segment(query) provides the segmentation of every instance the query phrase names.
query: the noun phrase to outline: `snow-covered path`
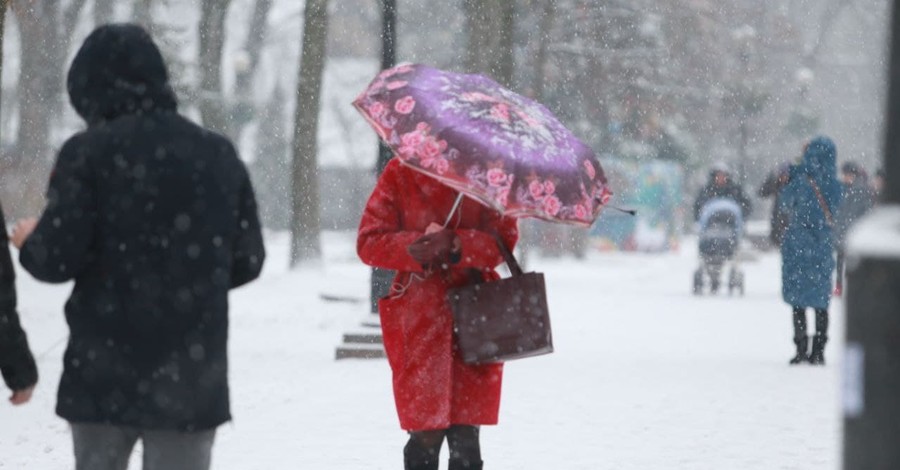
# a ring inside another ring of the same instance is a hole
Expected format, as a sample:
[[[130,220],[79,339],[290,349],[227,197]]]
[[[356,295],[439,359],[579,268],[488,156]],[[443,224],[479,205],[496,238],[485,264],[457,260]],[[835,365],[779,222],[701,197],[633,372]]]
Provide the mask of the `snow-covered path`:
[[[690,276],[695,266],[695,250],[688,242],[681,253],[659,255],[591,253],[585,261],[536,259],[530,268],[546,272],[556,348],[555,354],[507,364],[500,425],[483,429],[483,454],[488,469],[698,469],[837,469],[839,460],[840,418],[838,396],[840,348],[843,322],[840,303],[832,306],[832,338],[825,368],[787,367],[792,351],[789,309],[780,301],[779,258],[767,253],[746,264],[747,296],[695,297],[689,294]],[[231,369],[233,423],[221,427],[214,452],[215,469],[399,469],[405,435],[397,426],[390,389],[389,370],[385,361],[333,360],[343,332],[357,330],[368,304],[322,302],[321,292],[366,297],[369,270],[355,260],[352,234],[328,233],[325,240],[325,260],[322,265],[287,272],[285,236],[278,234],[269,237],[270,258],[263,279],[232,294]],[[17,409],[0,402],[0,469],[72,469],[71,444],[66,423],[52,415],[66,329],[60,310],[70,287],[39,285],[20,270],[19,289],[23,320],[38,358],[42,381],[31,404]],[[132,458],[132,468],[140,468],[139,458]]]

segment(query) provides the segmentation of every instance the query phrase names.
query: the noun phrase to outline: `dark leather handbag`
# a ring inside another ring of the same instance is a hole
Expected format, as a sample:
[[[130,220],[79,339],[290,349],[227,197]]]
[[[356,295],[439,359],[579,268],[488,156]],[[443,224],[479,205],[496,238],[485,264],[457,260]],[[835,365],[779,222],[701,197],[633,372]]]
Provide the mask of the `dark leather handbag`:
[[[448,298],[454,317],[454,326],[458,346],[464,362],[472,364],[501,362],[551,353],[553,348],[543,273],[524,273],[515,258],[499,237],[494,236],[512,274],[509,278],[486,282],[477,282],[449,290]]]

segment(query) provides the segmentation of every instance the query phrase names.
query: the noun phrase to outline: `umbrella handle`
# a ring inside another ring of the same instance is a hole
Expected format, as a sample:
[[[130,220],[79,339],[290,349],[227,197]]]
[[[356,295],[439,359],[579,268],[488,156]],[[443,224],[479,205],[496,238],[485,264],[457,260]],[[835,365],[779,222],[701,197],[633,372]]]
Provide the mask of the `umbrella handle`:
[[[443,225],[444,229],[447,227],[454,214],[459,207],[461,203],[463,198],[463,194],[459,193]]]

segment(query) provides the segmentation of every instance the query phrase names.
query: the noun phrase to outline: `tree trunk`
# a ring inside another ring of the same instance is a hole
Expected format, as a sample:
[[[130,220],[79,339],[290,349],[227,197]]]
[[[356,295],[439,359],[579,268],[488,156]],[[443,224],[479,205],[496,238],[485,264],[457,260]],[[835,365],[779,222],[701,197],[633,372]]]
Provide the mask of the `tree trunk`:
[[[230,0],[203,0],[199,28],[200,48],[199,53],[200,75],[200,82],[199,107],[203,124],[211,129],[228,134],[228,116],[221,81],[222,55],[225,37],[225,20]]]
[[[43,206],[43,192],[52,157],[51,132],[54,116],[58,116],[61,105],[64,48],[61,30],[61,12],[58,0],[14,0],[10,5],[18,21],[22,45],[31,44],[37,47],[22,47],[18,82],[19,104],[19,120],[12,166],[15,177],[5,183],[17,196],[19,203],[11,205],[16,216],[37,215]]]
[[[253,79],[255,75],[268,27],[267,19],[272,6],[273,0],[256,0],[244,49],[247,55],[248,62],[245,69],[239,70],[236,75],[235,86],[238,93],[249,92],[252,86]]]
[[[8,8],[9,0],[0,0],[0,76],[2,76],[3,66],[3,47],[5,36],[5,25],[6,15]],[[2,93],[0,93],[0,111],[2,111]],[[0,154],[0,162],[6,157]],[[0,116],[2,116],[2,112],[0,112]],[[2,130],[2,126],[0,126],[0,130]],[[2,138],[0,138],[0,142],[2,142]]]
[[[135,0],[133,8],[132,19],[134,22],[144,27],[149,31],[152,31],[153,27],[152,8],[153,0]]]
[[[304,16],[304,28],[296,98],[295,123],[292,147],[292,184],[291,267],[295,266],[302,261],[321,258],[320,237],[320,205],[318,193],[317,134],[322,76],[324,67],[328,17],[327,12],[328,0],[307,0]]]
[[[533,94],[532,98],[539,102],[544,103],[545,80],[549,45],[556,14],[555,2],[548,2],[544,3],[539,22],[539,28],[537,34],[537,48],[534,65],[534,78],[531,86]],[[519,227],[520,234],[519,251],[519,260],[522,267],[527,267],[534,249],[539,247],[545,222],[535,219],[520,220]]]
[[[114,21],[114,12],[115,14],[114,0],[94,0],[94,6],[93,15],[95,26],[99,26],[103,24],[109,23]]]
[[[258,66],[262,49],[268,29],[268,15],[272,6],[273,0],[256,0],[244,49],[246,56],[246,62],[236,66],[236,72],[234,92],[237,102],[233,113],[232,134],[235,140],[239,141],[245,127],[251,120],[254,114],[254,104],[252,100],[253,83]]]
[[[514,70],[513,43],[515,2],[510,0],[463,0],[468,39],[466,67],[470,72],[483,73],[489,75],[499,83],[507,87],[511,85]]]
[[[256,158],[249,167],[258,202],[261,221],[264,227],[275,230],[286,230],[290,229],[291,205],[288,196],[291,189],[291,164],[288,151],[287,131],[284,120],[285,114],[286,96],[280,83],[277,83],[271,97],[259,112],[255,154]]]

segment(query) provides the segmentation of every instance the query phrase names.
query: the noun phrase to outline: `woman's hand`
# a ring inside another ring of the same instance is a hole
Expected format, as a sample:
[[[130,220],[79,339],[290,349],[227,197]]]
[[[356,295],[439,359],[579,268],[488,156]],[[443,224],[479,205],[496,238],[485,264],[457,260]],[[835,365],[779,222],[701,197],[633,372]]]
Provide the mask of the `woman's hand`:
[[[14,405],[21,405],[28,402],[31,398],[35,387],[33,384],[32,386],[19,390],[15,390],[9,400]]]
[[[29,218],[18,221],[14,227],[10,236],[10,241],[17,249],[21,249],[24,243],[34,230],[38,223],[38,220],[34,218]]]
[[[462,243],[454,231],[447,229],[443,229],[438,231],[426,234],[419,238],[407,247],[407,251],[413,259],[427,269],[429,267],[444,264],[452,263],[459,258]]]

